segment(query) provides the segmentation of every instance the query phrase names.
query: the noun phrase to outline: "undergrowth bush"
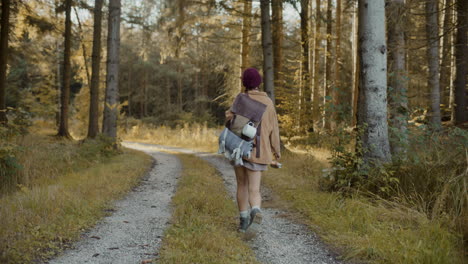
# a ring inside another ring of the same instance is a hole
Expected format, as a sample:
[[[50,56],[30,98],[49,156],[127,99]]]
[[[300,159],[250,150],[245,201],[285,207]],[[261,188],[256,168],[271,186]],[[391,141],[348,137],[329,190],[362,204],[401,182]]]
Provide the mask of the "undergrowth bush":
[[[16,184],[18,180],[16,175],[20,173],[23,167],[17,156],[24,150],[21,146],[17,144],[16,139],[18,137],[24,136],[28,133],[28,129],[31,125],[29,118],[29,113],[21,109],[8,108],[10,122],[6,125],[0,127],[0,195],[2,190],[10,188]]]
[[[434,133],[424,127],[412,127],[410,135],[410,145],[405,158],[397,158],[394,162],[380,166],[372,166],[362,169],[363,163],[361,156],[363,149],[358,144],[353,151],[349,150],[349,137],[356,136],[344,133],[340,135],[342,144],[335,145],[331,160],[332,168],[324,170],[320,185],[323,189],[331,191],[339,191],[343,194],[350,194],[358,192],[372,196],[376,195],[381,198],[392,200],[402,203],[423,213],[430,219],[442,220],[458,231],[466,240],[468,233],[468,132],[458,128],[449,128],[439,133]]]

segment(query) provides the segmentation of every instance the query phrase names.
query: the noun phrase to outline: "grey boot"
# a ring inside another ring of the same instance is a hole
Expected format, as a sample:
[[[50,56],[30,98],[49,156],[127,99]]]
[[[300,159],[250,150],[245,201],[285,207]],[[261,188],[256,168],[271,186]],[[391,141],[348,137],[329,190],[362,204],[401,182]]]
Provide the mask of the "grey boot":
[[[244,233],[245,233],[245,232],[249,226],[249,222],[250,222],[248,217],[240,217],[239,232]]]

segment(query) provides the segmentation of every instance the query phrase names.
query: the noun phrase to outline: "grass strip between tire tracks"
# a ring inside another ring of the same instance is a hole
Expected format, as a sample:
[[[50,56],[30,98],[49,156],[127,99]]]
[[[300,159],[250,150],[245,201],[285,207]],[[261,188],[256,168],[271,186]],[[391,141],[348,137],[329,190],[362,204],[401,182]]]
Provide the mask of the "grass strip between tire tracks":
[[[0,263],[31,263],[50,258],[72,241],[78,239],[80,234],[86,229],[94,225],[99,219],[105,215],[105,209],[109,208],[109,202],[119,198],[137,184],[143,175],[147,173],[152,163],[151,157],[141,152],[125,149],[123,153],[108,159],[102,163],[97,163],[91,167],[75,170],[65,174],[52,181],[47,179],[46,184],[39,184],[30,188],[24,187],[19,191],[0,198]]]
[[[222,180],[217,171],[206,162],[192,155],[178,154],[183,166],[182,176],[179,182],[176,193],[172,201],[174,208],[172,219],[172,225],[166,230],[159,256],[158,263],[257,263],[253,252],[242,240],[237,231],[237,209],[235,204],[229,197],[226,191]]]

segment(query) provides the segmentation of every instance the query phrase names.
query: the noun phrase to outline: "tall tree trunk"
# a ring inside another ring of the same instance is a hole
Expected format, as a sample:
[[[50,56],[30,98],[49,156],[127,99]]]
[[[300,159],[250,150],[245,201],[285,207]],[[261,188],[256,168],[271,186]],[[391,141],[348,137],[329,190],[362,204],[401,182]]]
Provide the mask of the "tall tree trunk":
[[[455,107],[453,108],[454,114],[454,124],[460,124],[467,121],[466,98],[467,75],[468,45],[467,33],[468,27],[468,3],[464,0],[457,0],[457,28],[455,49],[456,63],[456,76],[454,82]]]
[[[326,77],[324,95],[324,111],[323,122],[326,129],[331,129],[331,115],[329,114],[331,111],[331,102],[332,98],[331,95],[331,91],[333,88],[335,82],[331,76],[332,74],[332,25],[333,21],[332,16],[332,0],[327,0],[327,25],[326,32],[327,30],[326,51],[326,63],[325,61],[326,69]]]
[[[1,19],[0,48],[0,124],[6,124],[8,121],[6,113],[6,75],[8,56],[9,52],[8,47],[9,25],[10,0],[2,0],[2,14]]]
[[[335,69],[334,80],[334,84],[331,93],[332,102],[333,110],[331,116],[331,129],[334,130],[338,122],[338,116],[339,112],[338,108],[340,105],[340,92],[341,86],[340,77],[341,79],[340,72],[341,74],[340,67],[341,45],[341,31],[342,5],[342,0],[337,0],[336,19],[336,37],[335,56],[334,61]]]
[[[242,74],[250,65],[249,57],[250,49],[250,38],[252,22],[252,16],[251,18],[252,8],[252,0],[244,0],[243,19],[242,29],[241,52],[241,61],[240,76],[242,76]],[[240,82],[240,89],[242,92],[243,88],[242,82]]]
[[[70,95],[71,73],[71,64],[70,60],[71,54],[71,12],[72,0],[66,0],[65,2],[66,18],[65,22],[64,45],[64,53],[63,72],[63,76],[61,96],[61,105],[60,122],[59,127],[58,136],[62,137],[71,138],[69,131],[68,120],[69,111]]]
[[[265,91],[273,102],[275,105],[274,83],[273,60],[273,55],[272,38],[270,16],[270,5],[269,0],[260,0],[261,14],[261,25],[262,37],[263,59],[264,85],[264,89]]]
[[[79,31],[79,36],[81,44],[83,60],[84,65],[85,69],[86,77],[87,84],[90,85],[91,79],[88,65],[87,60],[88,56],[87,55],[85,41],[84,43],[83,29],[79,15],[77,10],[74,6],[73,9],[78,23]]]
[[[429,70],[428,86],[430,90],[431,98],[431,119],[430,121],[433,128],[437,130],[441,127],[440,98],[439,67],[439,47],[438,24],[438,4],[437,0],[426,0],[426,29],[428,46],[427,51],[427,55]]]
[[[107,43],[107,70],[106,83],[105,102],[103,122],[103,134],[114,139],[117,137],[117,123],[119,103],[119,89],[118,85],[119,75],[119,62],[120,40],[120,25],[121,5],[120,0],[110,0],[109,3],[108,36]]]
[[[283,87],[282,59],[283,60],[282,50],[283,38],[283,5],[282,0],[272,0],[272,17],[273,25],[272,23],[273,41],[274,66],[275,88],[277,90]]]
[[[177,72],[177,88],[178,86],[177,92],[178,90],[177,97],[177,104],[180,112],[181,111],[183,110],[183,96],[182,77],[182,72],[181,61],[178,61]]]
[[[309,15],[308,8],[309,4],[309,0],[301,0],[301,10],[300,15],[301,23],[301,44],[302,48],[301,65],[301,88],[302,93],[301,100],[301,110],[300,127],[307,131],[308,130],[313,127],[313,122],[310,121],[312,116],[311,109],[311,102],[312,92],[310,84],[309,54],[309,21],[308,23]]]
[[[313,100],[312,113],[312,119],[314,122],[314,128],[318,123],[320,119],[320,88],[319,80],[320,66],[320,47],[322,35],[320,31],[322,18],[321,13],[321,0],[316,0],[316,19],[315,38],[315,42],[314,46],[315,48],[314,55],[313,88],[313,97],[312,102]]]
[[[362,145],[364,163],[368,165],[372,162],[390,162],[391,156],[388,135],[387,112],[387,56],[385,34],[385,4],[384,0],[359,0],[359,38],[360,44],[359,48],[360,66],[359,104],[358,111],[358,126],[363,130],[363,134],[359,136],[359,141]]]
[[[144,69],[144,77],[143,94],[144,94],[143,99],[143,117],[147,117],[148,115],[148,85],[149,81],[147,65]]]
[[[451,63],[452,57],[451,49],[453,41],[452,38],[453,34],[451,34],[452,29],[453,7],[453,0],[445,0],[444,14],[443,35],[442,59],[441,63],[440,76],[440,87],[441,89],[440,94],[441,98],[441,102],[446,108],[449,103],[449,94],[451,85],[450,81],[452,73]]]
[[[408,142],[407,119],[408,121],[408,99],[407,95],[408,85],[408,75],[406,71],[405,32],[404,25],[405,25],[406,9],[404,0],[388,0],[387,10],[388,26],[388,44],[389,56],[388,60],[389,76],[389,92],[390,128],[390,138],[391,152],[394,157],[405,158]]]
[[[358,11],[356,5],[353,5],[355,12],[353,12],[353,42],[353,79],[351,99],[351,108],[352,112],[351,119],[351,126],[354,127],[357,125],[357,118],[359,90],[359,79],[360,71],[359,67],[360,63],[358,53],[360,43],[358,39],[358,18],[357,13]]]
[[[56,39],[56,71],[55,76],[56,88],[55,86],[56,92],[56,103],[57,107],[55,111],[55,123],[56,127],[59,127],[60,123],[60,119],[61,99],[61,74],[62,68],[61,70],[62,62],[62,52],[59,39]],[[59,18],[59,12],[60,0],[56,0],[54,2],[55,13],[55,18],[58,22]]]
[[[101,50],[101,43],[102,21],[102,12],[103,0],[95,0],[94,16],[93,39],[92,62],[92,69],[90,89],[90,106],[89,113],[88,138],[95,138],[99,132],[98,120],[99,118],[99,94],[100,72]],[[129,100],[129,110],[130,108],[130,98]]]

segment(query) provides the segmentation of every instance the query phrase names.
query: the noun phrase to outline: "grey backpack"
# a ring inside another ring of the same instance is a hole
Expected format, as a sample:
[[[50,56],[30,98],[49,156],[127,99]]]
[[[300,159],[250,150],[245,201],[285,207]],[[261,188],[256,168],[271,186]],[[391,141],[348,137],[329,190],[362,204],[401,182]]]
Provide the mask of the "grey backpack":
[[[233,161],[235,165],[243,165],[242,158],[250,158],[253,147],[254,138],[256,138],[256,153],[257,159],[260,155],[260,143],[261,121],[263,115],[266,109],[266,105],[253,99],[246,93],[241,93],[236,98],[231,109],[234,114],[234,116],[226,125],[219,138],[219,148],[218,153],[223,154],[224,152],[226,158]]]

